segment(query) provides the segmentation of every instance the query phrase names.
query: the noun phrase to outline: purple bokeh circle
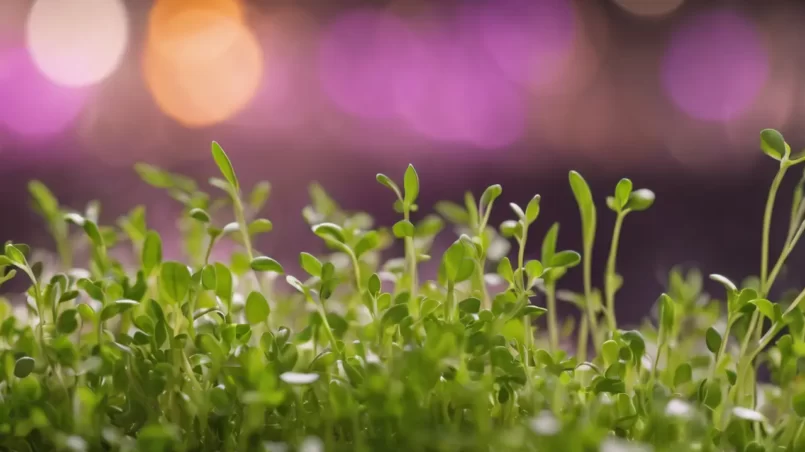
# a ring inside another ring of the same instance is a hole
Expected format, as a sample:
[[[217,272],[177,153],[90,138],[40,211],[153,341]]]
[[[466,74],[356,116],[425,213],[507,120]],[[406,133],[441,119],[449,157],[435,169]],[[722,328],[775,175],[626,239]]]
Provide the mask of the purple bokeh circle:
[[[411,69],[413,33],[402,20],[392,14],[370,9],[361,9],[344,14],[332,22],[323,34],[318,56],[319,74],[324,92],[341,110],[358,117],[372,119],[383,119],[395,116],[393,85],[395,78],[405,78]]]
[[[762,89],[769,76],[769,57],[757,29],[749,20],[731,11],[711,11],[693,17],[682,24],[673,34],[663,60],[662,71],[662,83],[665,91],[677,108],[696,119],[714,121],[727,121],[741,114],[750,106]]]
[[[484,12],[481,27],[484,46],[497,64],[509,78],[519,83],[532,87],[542,87],[555,80],[560,73],[564,62],[568,59],[572,49],[576,24],[574,9],[569,0],[501,0],[494,3]]]
[[[522,136],[525,126],[525,106],[519,90],[512,84],[481,49],[478,10],[466,11],[449,21],[422,34],[414,55],[413,71],[409,71],[408,76],[397,80],[395,88],[396,100],[400,114],[415,131],[430,138],[444,141],[469,143],[482,148],[497,149],[511,144]]]
[[[89,92],[87,88],[72,88],[55,85],[39,71],[25,48],[17,47],[0,51],[0,96],[4,104],[0,112],[0,121],[13,131],[22,135],[33,137],[45,137],[62,131],[77,117],[85,105]]]

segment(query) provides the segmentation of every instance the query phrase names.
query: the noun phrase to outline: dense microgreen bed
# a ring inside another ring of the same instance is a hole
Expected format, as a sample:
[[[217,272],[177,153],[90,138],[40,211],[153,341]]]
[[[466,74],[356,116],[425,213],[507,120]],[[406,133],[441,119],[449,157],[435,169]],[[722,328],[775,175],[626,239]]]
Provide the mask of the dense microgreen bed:
[[[400,186],[383,174],[377,176],[400,220],[391,227],[376,227],[366,213],[344,211],[317,184],[310,187],[311,203],[302,213],[329,253],[299,255],[300,273],[286,274],[281,264],[254,248],[255,236],[270,232],[273,224],[259,215],[271,192],[268,182],[242,187],[227,156],[216,142],[211,151],[221,175],[210,180],[211,194],[191,179],[142,164],[135,168],[145,182],[164,191],[184,207],[179,222],[185,258],[182,262],[163,260],[161,235],[147,226],[145,210],[138,206],[112,226],[99,224],[97,203],[80,212],[63,207],[41,182],[29,184],[34,203],[55,239],[58,258],[9,241],[0,257],[0,281],[30,281],[30,288],[0,304],[0,447],[4,450],[140,451],[331,450],[356,451],[805,451],[805,383],[799,375],[805,348],[804,290],[769,299],[770,291],[805,227],[803,180],[796,187],[784,249],[770,259],[769,236],[775,197],[786,171],[805,159],[793,156],[779,132],[763,130],[761,149],[779,163],[763,218],[761,271],[739,285],[720,275],[709,276],[724,286],[714,299],[702,292],[703,276],[694,269],[673,269],[649,319],[627,328],[616,321],[615,297],[623,282],[617,271],[618,238],[626,216],[650,208],[655,195],[623,178],[605,202],[611,212],[600,216],[583,176],[573,171],[568,177],[582,220],[583,253],[561,249],[557,223],[540,239],[528,233],[541,212],[539,194],[524,206],[510,204],[511,219],[496,227],[489,224],[490,212],[503,189],[495,184],[477,198],[468,193],[463,203],[439,202],[435,214],[423,214],[416,204],[421,185],[414,167],[407,167]],[[605,269],[591,268],[597,221],[615,221]],[[556,319],[557,302],[576,304],[581,321]],[[583,271],[583,289],[569,293],[561,278],[569,271]],[[440,264],[433,281],[418,273],[421,262],[434,259]],[[456,234],[447,250],[432,250],[436,234]],[[386,259],[395,240],[402,241],[405,257]],[[603,288],[592,287],[593,271],[603,270]]]

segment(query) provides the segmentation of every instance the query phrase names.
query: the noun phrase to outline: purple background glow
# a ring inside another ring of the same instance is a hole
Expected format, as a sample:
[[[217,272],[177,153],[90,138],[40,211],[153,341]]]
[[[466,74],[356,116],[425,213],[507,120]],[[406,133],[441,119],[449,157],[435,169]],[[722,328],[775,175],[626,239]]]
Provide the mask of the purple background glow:
[[[714,11],[698,15],[686,21],[673,33],[663,64],[663,84],[673,102],[682,110],[697,119],[723,121],[729,120],[743,113],[752,102],[763,87],[768,77],[768,57],[760,36],[750,20],[730,11]]]

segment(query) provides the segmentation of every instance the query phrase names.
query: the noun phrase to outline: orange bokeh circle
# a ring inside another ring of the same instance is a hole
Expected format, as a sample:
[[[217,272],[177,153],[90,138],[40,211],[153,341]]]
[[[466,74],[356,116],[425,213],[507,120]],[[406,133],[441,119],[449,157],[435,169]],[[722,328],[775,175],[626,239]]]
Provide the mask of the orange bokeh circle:
[[[162,0],[153,8],[149,30],[149,37],[143,59],[144,78],[157,104],[163,112],[188,127],[203,127],[224,121],[246,106],[259,87],[263,69],[263,53],[257,40],[251,30],[242,22],[237,2],[221,0],[206,0],[183,3],[176,0]]]

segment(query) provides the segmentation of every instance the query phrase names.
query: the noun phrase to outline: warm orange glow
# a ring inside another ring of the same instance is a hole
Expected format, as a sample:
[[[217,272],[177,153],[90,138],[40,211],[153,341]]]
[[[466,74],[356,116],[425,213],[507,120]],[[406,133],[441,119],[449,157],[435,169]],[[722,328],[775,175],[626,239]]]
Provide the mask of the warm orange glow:
[[[157,46],[171,39],[176,32],[184,31],[171,26],[171,22],[179,16],[190,11],[206,12],[218,17],[225,18],[239,22],[243,22],[243,13],[240,3],[236,0],[157,0],[150,12],[149,17],[148,36],[149,44]]]
[[[148,43],[144,53],[143,68],[145,79],[159,107],[167,114],[186,126],[201,127],[224,121],[236,113],[248,103],[259,87],[263,68],[263,54],[257,41],[253,34],[240,19],[238,4],[232,1],[210,0],[187,2],[175,0],[164,0],[157,4],[152,12]]]

